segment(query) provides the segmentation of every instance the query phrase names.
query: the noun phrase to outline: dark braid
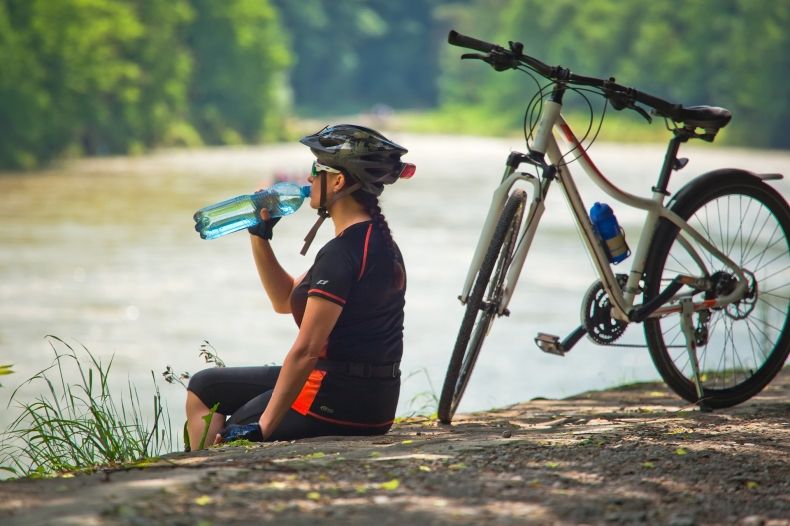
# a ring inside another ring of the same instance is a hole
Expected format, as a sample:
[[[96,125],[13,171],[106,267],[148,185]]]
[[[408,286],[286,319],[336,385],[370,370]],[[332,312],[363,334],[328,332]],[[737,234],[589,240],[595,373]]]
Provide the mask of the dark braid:
[[[397,258],[397,250],[388,224],[382,212],[376,195],[361,190],[357,190],[351,194],[355,201],[361,204],[365,210],[371,217],[373,223],[382,236],[393,261],[394,273],[393,286],[399,290],[403,288],[405,284],[405,275],[404,270]]]

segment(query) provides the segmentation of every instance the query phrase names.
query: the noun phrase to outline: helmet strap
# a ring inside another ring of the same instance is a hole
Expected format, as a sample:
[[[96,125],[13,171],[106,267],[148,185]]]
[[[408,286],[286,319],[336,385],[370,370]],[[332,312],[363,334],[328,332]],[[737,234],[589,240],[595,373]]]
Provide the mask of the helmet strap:
[[[318,218],[304,239],[305,242],[300,252],[301,255],[305,255],[309,248],[320,227],[326,218],[330,216],[328,208],[335,202],[344,197],[361,188],[361,184],[357,182],[335,194],[328,201],[326,198],[326,176],[324,172],[321,176],[321,191],[319,208],[317,212],[319,216]]]

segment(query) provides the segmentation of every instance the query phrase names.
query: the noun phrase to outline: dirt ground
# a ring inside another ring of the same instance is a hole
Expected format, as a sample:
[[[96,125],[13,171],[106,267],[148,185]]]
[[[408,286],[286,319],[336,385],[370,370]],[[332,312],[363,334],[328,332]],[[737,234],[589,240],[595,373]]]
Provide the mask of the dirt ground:
[[[281,525],[349,524],[356,525],[446,524],[450,525],[561,524],[664,524],[676,526],[701,524],[790,525],[790,370],[786,369],[760,396],[733,409],[704,414],[685,404],[660,384],[643,384],[585,394],[561,400],[535,400],[496,411],[459,416],[451,427],[420,419],[397,424],[387,436],[371,438],[328,438],[212,449],[204,452],[173,455],[139,467],[41,480],[23,480],[0,482],[0,522],[4,524],[230,525],[276,522]]]

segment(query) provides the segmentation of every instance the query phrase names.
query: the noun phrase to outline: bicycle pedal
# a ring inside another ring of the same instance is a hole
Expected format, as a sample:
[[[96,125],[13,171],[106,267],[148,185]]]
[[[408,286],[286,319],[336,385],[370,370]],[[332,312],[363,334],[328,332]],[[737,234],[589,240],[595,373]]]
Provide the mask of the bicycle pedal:
[[[566,352],[558,336],[544,333],[538,333],[534,340],[539,349],[547,353],[560,356],[564,356]]]

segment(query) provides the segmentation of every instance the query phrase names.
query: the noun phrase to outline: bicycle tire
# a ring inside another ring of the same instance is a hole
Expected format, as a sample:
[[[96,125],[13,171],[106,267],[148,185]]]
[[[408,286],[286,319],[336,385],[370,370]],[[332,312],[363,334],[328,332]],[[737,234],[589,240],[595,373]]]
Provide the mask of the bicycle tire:
[[[517,235],[522,221],[527,194],[522,190],[516,190],[509,196],[501,213],[472,290],[467,302],[465,311],[448,367],[438,405],[438,418],[442,423],[449,424],[453,418],[467,385],[484,340],[492,324],[498,304],[502,285],[511,261]]]
[[[705,174],[691,182],[678,193],[671,208],[737,264],[749,271],[749,296],[723,308],[709,310],[710,318],[705,327],[695,324],[695,334],[702,338],[697,349],[704,405],[712,409],[731,407],[747,400],[761,391],[781,370],[790,350],[790,207],[778,192],[754,175],[740,170],[726,169]],[[680,315],[645,320],[644,331],[652,360],[667,385],[682,398],[693,403],[699,402],[680,324]],[[651,252],[648,256],[644,279],[646,302],[655,297],[666,283],[680,273],[700,276],[699,267],[678,242],[678,227],[663,218],[656,231]],[[728,277],[723,265],[705,251],[700,251],[710,274],[722,287],[721,293],[726,293]],[[705,298],[710,299],[720,292],[707,292]],[[700,318],[698,313],[693,319],[699,324]]]

